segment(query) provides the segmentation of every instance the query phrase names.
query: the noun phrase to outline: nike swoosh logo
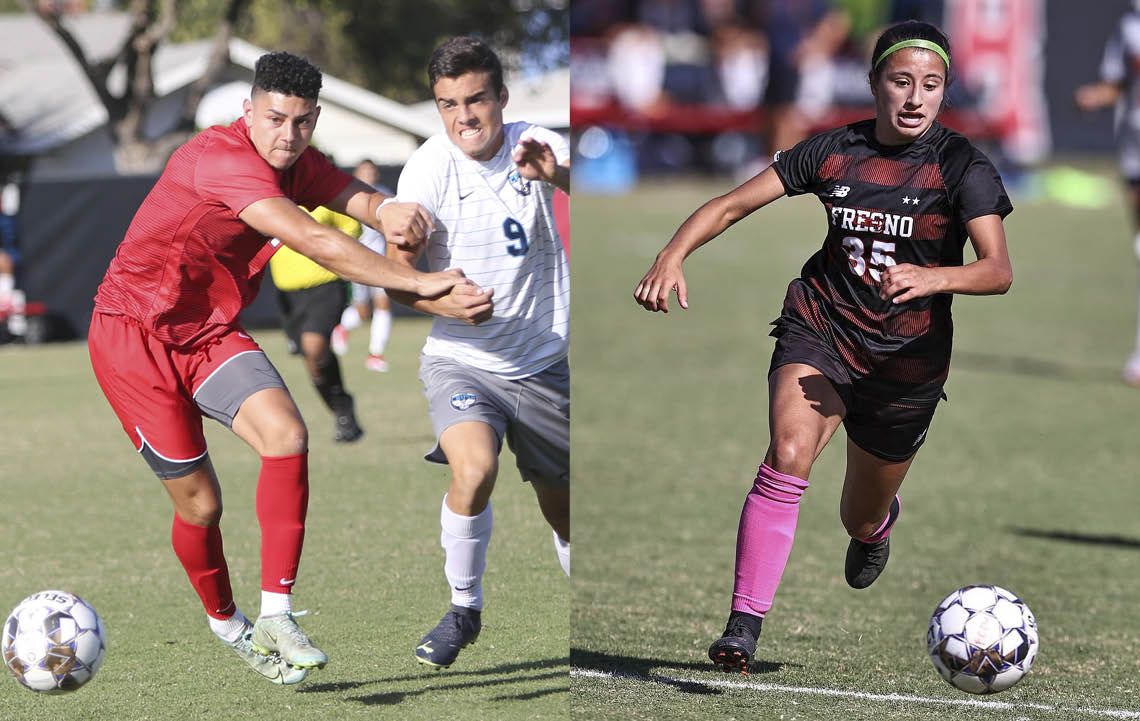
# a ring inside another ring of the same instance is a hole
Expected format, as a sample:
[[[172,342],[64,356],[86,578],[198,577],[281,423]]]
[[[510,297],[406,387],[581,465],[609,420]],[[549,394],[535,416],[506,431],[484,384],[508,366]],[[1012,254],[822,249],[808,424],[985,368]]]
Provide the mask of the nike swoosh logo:
[[[289,580],[282,578],[279,581],[280,585],[287,586],[293,585],[295,583],[295,579]]]
[[[468,586],[460,588],[461,587],[455,587],[455,591],[461,592],[470,590],[475,587],[476,584],[472,584]]]
[[[476,191],[470,191],[466,194],[459,193],[459,199],[462,200],[471,195]]]
[[[247,334],[242,332],[238,332],[237,335],[242,338],[247,339],[252,339],[250,335]]]

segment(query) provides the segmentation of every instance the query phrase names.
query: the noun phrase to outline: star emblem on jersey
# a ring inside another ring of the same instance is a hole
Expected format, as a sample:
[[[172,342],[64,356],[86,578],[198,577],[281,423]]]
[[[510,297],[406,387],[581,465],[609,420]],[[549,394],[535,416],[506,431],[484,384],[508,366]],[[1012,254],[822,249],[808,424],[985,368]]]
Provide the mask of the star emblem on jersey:
[[[920,198],[916,196],[912,198],[908,196],[904,196],[903,201],[904,205],[909,204],[918,205]]]
[[[451,396],[450,401],[451,406],[457,410],[462,411],[466,410],[476,403],[477,399],[476,394],[468,392],[457,393]]]
[[[513,188],[521,195],[529,195],[531,191],[531,181],[523,178],[517,169],[513,169],[508,177],[508,181]]]

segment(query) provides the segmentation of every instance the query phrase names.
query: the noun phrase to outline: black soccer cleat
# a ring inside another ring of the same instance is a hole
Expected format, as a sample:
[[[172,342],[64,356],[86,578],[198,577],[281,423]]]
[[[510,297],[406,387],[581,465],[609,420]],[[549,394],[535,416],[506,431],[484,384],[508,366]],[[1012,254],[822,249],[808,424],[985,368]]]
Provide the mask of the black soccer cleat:
[[[364,434],[364,432],[357,422],[354,411],[354,405],[350,403],[344,413],[339,414],[335,416],[335,430],[334,441],[344,443],[353,442],[360,439]]]
[[[417,661],[438,670],[449,667],[456,659],[460,650],[475,642],[481,630],[481,612],[474,609],[451,605],[450,610],[446,613],[437,626],[424,637],[414,651]]]
[[[863,589],[869,587],[879,576],[885,568],[889,557],[889,537],[874,543],[867,543],[854,539],[850,540],[845,563],[845,575],[848,585],[856,589]]]
[[[747,675],[751,669],[763,618],[734,610],[731,614],[722,637],[712,643],[708,651],[709,658],[718,668],[727,673],[739,673]]]

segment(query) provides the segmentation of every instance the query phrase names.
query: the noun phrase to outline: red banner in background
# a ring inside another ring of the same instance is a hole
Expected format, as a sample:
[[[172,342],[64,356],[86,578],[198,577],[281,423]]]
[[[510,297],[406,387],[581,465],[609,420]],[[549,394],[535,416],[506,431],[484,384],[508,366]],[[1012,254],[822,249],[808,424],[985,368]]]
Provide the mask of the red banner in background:
[[[1045,35],[1044,6],[1042,0],[947,0],[945,29],[951,40],[953,75],[978,97],[977,110],[1000,139],[1005,155],[1019,164],[1031,164],[1044,160],[1051,150],[1051,141],[1044,89],[1044,43]]]

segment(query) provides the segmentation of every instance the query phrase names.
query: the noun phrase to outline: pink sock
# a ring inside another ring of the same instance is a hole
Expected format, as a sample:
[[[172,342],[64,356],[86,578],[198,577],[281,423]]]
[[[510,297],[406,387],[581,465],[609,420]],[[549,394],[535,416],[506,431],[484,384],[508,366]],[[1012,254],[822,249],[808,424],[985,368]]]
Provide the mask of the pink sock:
[[[184,568],[193,587],[198,594],[208,615],[214,618],[225,619],[233,615],[235,610],[226,561],[224,557],[221,533],[218,526],[201,527],[188,523],[175,512],[172,527],[172,545],[177,556]]]
[[[875,533],[868,537],[859,540],[864,543],[875,543],[883,540],[889,536],[901,511],[901,499],[896,495],[890,506],[887,517],[883,521]]]
[[[763,617],[770,608],[792,547],[798,515],[798,505],[800,498],[809,485],[806,480],[777,472],[766,464],[761,464],[754,484],[744,503],[738,532],[735,579],[732,603],[732,609]]]
[[[296,578],[304,537],[308,497],[307,452],[283,457],[263,457],[256,493],[256,512],[261,528],[262,591],[290,594]]]

